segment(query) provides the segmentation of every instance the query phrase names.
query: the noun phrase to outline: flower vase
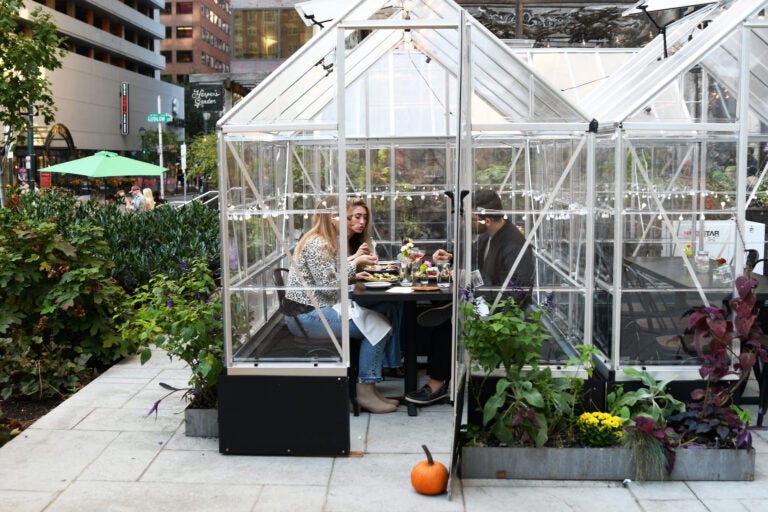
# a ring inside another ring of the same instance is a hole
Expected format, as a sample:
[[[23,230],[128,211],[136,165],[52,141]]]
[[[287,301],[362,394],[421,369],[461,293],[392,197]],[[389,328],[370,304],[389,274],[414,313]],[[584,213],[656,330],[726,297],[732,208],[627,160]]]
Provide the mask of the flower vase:
[[[404,256],[400,258],[400,285],[409,287],[413,285],[413,263],[409,256]]]

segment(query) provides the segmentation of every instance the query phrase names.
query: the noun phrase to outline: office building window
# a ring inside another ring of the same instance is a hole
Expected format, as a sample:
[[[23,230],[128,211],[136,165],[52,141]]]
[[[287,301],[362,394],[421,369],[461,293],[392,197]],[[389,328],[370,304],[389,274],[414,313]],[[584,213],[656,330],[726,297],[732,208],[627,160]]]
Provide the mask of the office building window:
[[[173,62],[173,52],[171,51],[165,50],[167,51],[160,51],[161,55],[165,58],[166,63],[170,63]]]
[[[193,2],[178,2],[177,5],[176,10],[177,14],[192,14],[194,5]]]
[[[312,36],[312,29],[304,24],[295,9],[261,9],[257,10],[234,10],[233,30],[234,36],[233,48],[234,57],[240,59],[268,59],[287,58],[292,54]]]
[[[176,39],[189,38],[193,38],[193,27],[189,26],[176,26]]]
[[[177,63],[189,63],[193,62],[193,52],[191,51],[177,51],[176,54],[176,59]]]

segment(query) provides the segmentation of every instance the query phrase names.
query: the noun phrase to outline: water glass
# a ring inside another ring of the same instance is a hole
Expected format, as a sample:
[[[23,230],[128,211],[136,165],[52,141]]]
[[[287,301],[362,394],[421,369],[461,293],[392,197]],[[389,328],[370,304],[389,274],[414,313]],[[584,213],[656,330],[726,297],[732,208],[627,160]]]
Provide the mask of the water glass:
[[[733,282],[733,271],[731,266],[727,264],[722,264],[714,270],[713,274],[716,279],[724,284],[729,284]]]
[[[697,272],[701,273],[705,273],[709,271],[710,265],[710,260],[708,251],[699,251],[695,257],[695,267]]]
[[[412,273],[413,265],[409,257],[402,257],[400,263],[400,286],[404,286],[409,287],[413,285],[413,277]]]
[[[442,288],[446,288],[450,287],[451,281],[451,267],[449,262],[443,261],[437,263],[438,269],[438,274],[437,283],[438,287]]]

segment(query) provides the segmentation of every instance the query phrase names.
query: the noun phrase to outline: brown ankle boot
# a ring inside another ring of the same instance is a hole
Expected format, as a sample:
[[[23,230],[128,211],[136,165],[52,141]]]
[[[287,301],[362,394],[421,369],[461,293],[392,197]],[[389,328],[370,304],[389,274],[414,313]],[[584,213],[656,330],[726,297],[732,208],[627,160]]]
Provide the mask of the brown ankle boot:
[[[376,395],[374,383],[357,383],[357,396],[359,407],[373,413],[377,414],[394,412],[397,408],[397,406],[383,401]]]
[[[382,395],[380,391],[378,389],[374,383],[374,392],[379,399],[384,402],[397,406],[400,404],[399,400],[392,398],[388,398]]]

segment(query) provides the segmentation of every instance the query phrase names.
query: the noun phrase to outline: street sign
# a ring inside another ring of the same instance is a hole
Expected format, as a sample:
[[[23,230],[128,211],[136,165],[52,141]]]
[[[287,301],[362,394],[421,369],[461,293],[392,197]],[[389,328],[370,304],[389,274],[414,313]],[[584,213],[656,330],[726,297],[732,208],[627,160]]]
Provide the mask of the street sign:
[[[154,123],[167,123],[171,122],[172,118],[171,114],[165,113],[150,113],[147,117],[147,122]]]

